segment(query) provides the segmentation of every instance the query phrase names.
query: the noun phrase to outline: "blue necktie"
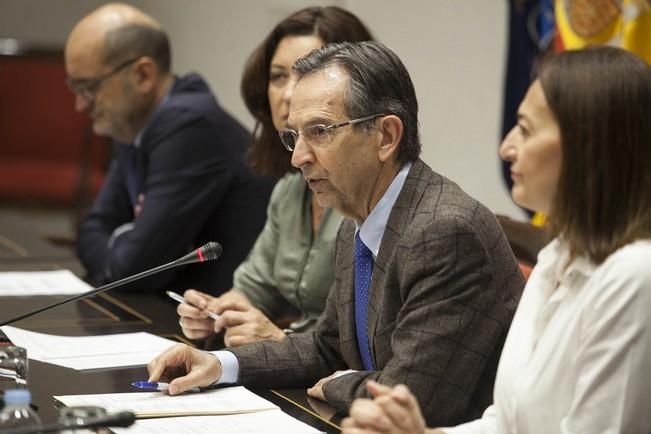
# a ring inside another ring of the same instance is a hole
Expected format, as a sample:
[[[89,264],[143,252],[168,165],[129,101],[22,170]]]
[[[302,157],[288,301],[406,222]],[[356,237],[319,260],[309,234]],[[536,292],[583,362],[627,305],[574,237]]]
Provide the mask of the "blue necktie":
[[[355,319],[357,339],[363,365],[365,370],[374,370],[373,361],[370,350],[368,335],[368,316],[369,290],[373,268],[373,257],[371,252],[361,240],[358,232],[355,237]]]

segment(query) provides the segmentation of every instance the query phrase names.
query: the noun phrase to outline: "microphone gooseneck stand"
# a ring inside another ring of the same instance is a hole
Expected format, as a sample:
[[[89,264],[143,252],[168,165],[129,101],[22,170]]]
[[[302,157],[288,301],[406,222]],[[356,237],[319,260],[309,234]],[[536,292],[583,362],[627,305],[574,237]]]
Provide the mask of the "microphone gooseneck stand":
[[[0,326],[4,326],[23,319],[70,302],[85,298],[132,282],[157,273],[176,267],[193,263],[210,261],[218,258],[222,252],[222,246],[216,242],[209,242],[200,248],[176,260],[136,274],[131,276],[126,277],[91,290],[65,299],[51,304],[11,319],[0,322]]]

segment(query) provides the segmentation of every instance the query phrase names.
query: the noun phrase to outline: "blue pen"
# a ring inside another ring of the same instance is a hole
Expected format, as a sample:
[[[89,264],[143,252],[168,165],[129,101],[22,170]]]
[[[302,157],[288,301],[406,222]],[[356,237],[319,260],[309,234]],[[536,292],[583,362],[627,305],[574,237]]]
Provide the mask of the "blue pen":
[[[169,388],[169,383],[159,382],[136,381],[130,384],[139,389],[145,389],[163,391],[167,391]],[[200,388],[193,388],[186,391],[187,392],[200,392]]]

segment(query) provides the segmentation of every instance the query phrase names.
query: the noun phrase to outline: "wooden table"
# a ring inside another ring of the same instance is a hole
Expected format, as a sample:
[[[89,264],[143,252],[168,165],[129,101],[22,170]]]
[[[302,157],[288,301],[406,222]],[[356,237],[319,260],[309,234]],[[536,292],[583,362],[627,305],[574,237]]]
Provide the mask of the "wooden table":
[[[14,326],[42,333],[76,336],[134,332],[143,331],[190,344],[182,335],[177,321],[176,304],[163,295],[155,293],[128,293],[114,290],[94,297],[64,305],[18,322]],[[47,363],[30,360],[28,380],[34,403],[44,423],[55,422],[59,413],[52,395],[124,392],[133,391],[129,383],[148,377],[144,367],[85,371],[78,371]],[[29,233],[30,221],[13,223],[10,232],[6,227],[0,227],[0,271],[18,271],[70,269],[79,275],[81,268],[72,250],[57,246],[47,247],[41,236],[34,232]],[[329,433],[338,433],[340,419],[329,404],[307,397],[305,389],[285,389],[281,390],[253,389],[254,392],[274,403],[290,415],[322,431]],[[0,319],[8,319],[65,297],[56,296],[40,297],[0,297]],[[21,231],[15,227],[23,225],[25,230]]]

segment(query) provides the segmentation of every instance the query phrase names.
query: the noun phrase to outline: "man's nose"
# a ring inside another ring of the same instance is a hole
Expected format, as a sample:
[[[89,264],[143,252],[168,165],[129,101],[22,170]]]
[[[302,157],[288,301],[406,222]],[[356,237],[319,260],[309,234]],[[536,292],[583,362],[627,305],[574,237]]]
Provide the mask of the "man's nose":
[[[77,112],[84,113],[89,111],[92,105],[90,101],[82,95],[75,93],[75,109]]]
[[[299,136],[297,137],[294,150],[292,154],[291,163],[296,168],[300,169],[306,165],[315,163],[315,156],[311,148],[305,141],[299,133]]]

